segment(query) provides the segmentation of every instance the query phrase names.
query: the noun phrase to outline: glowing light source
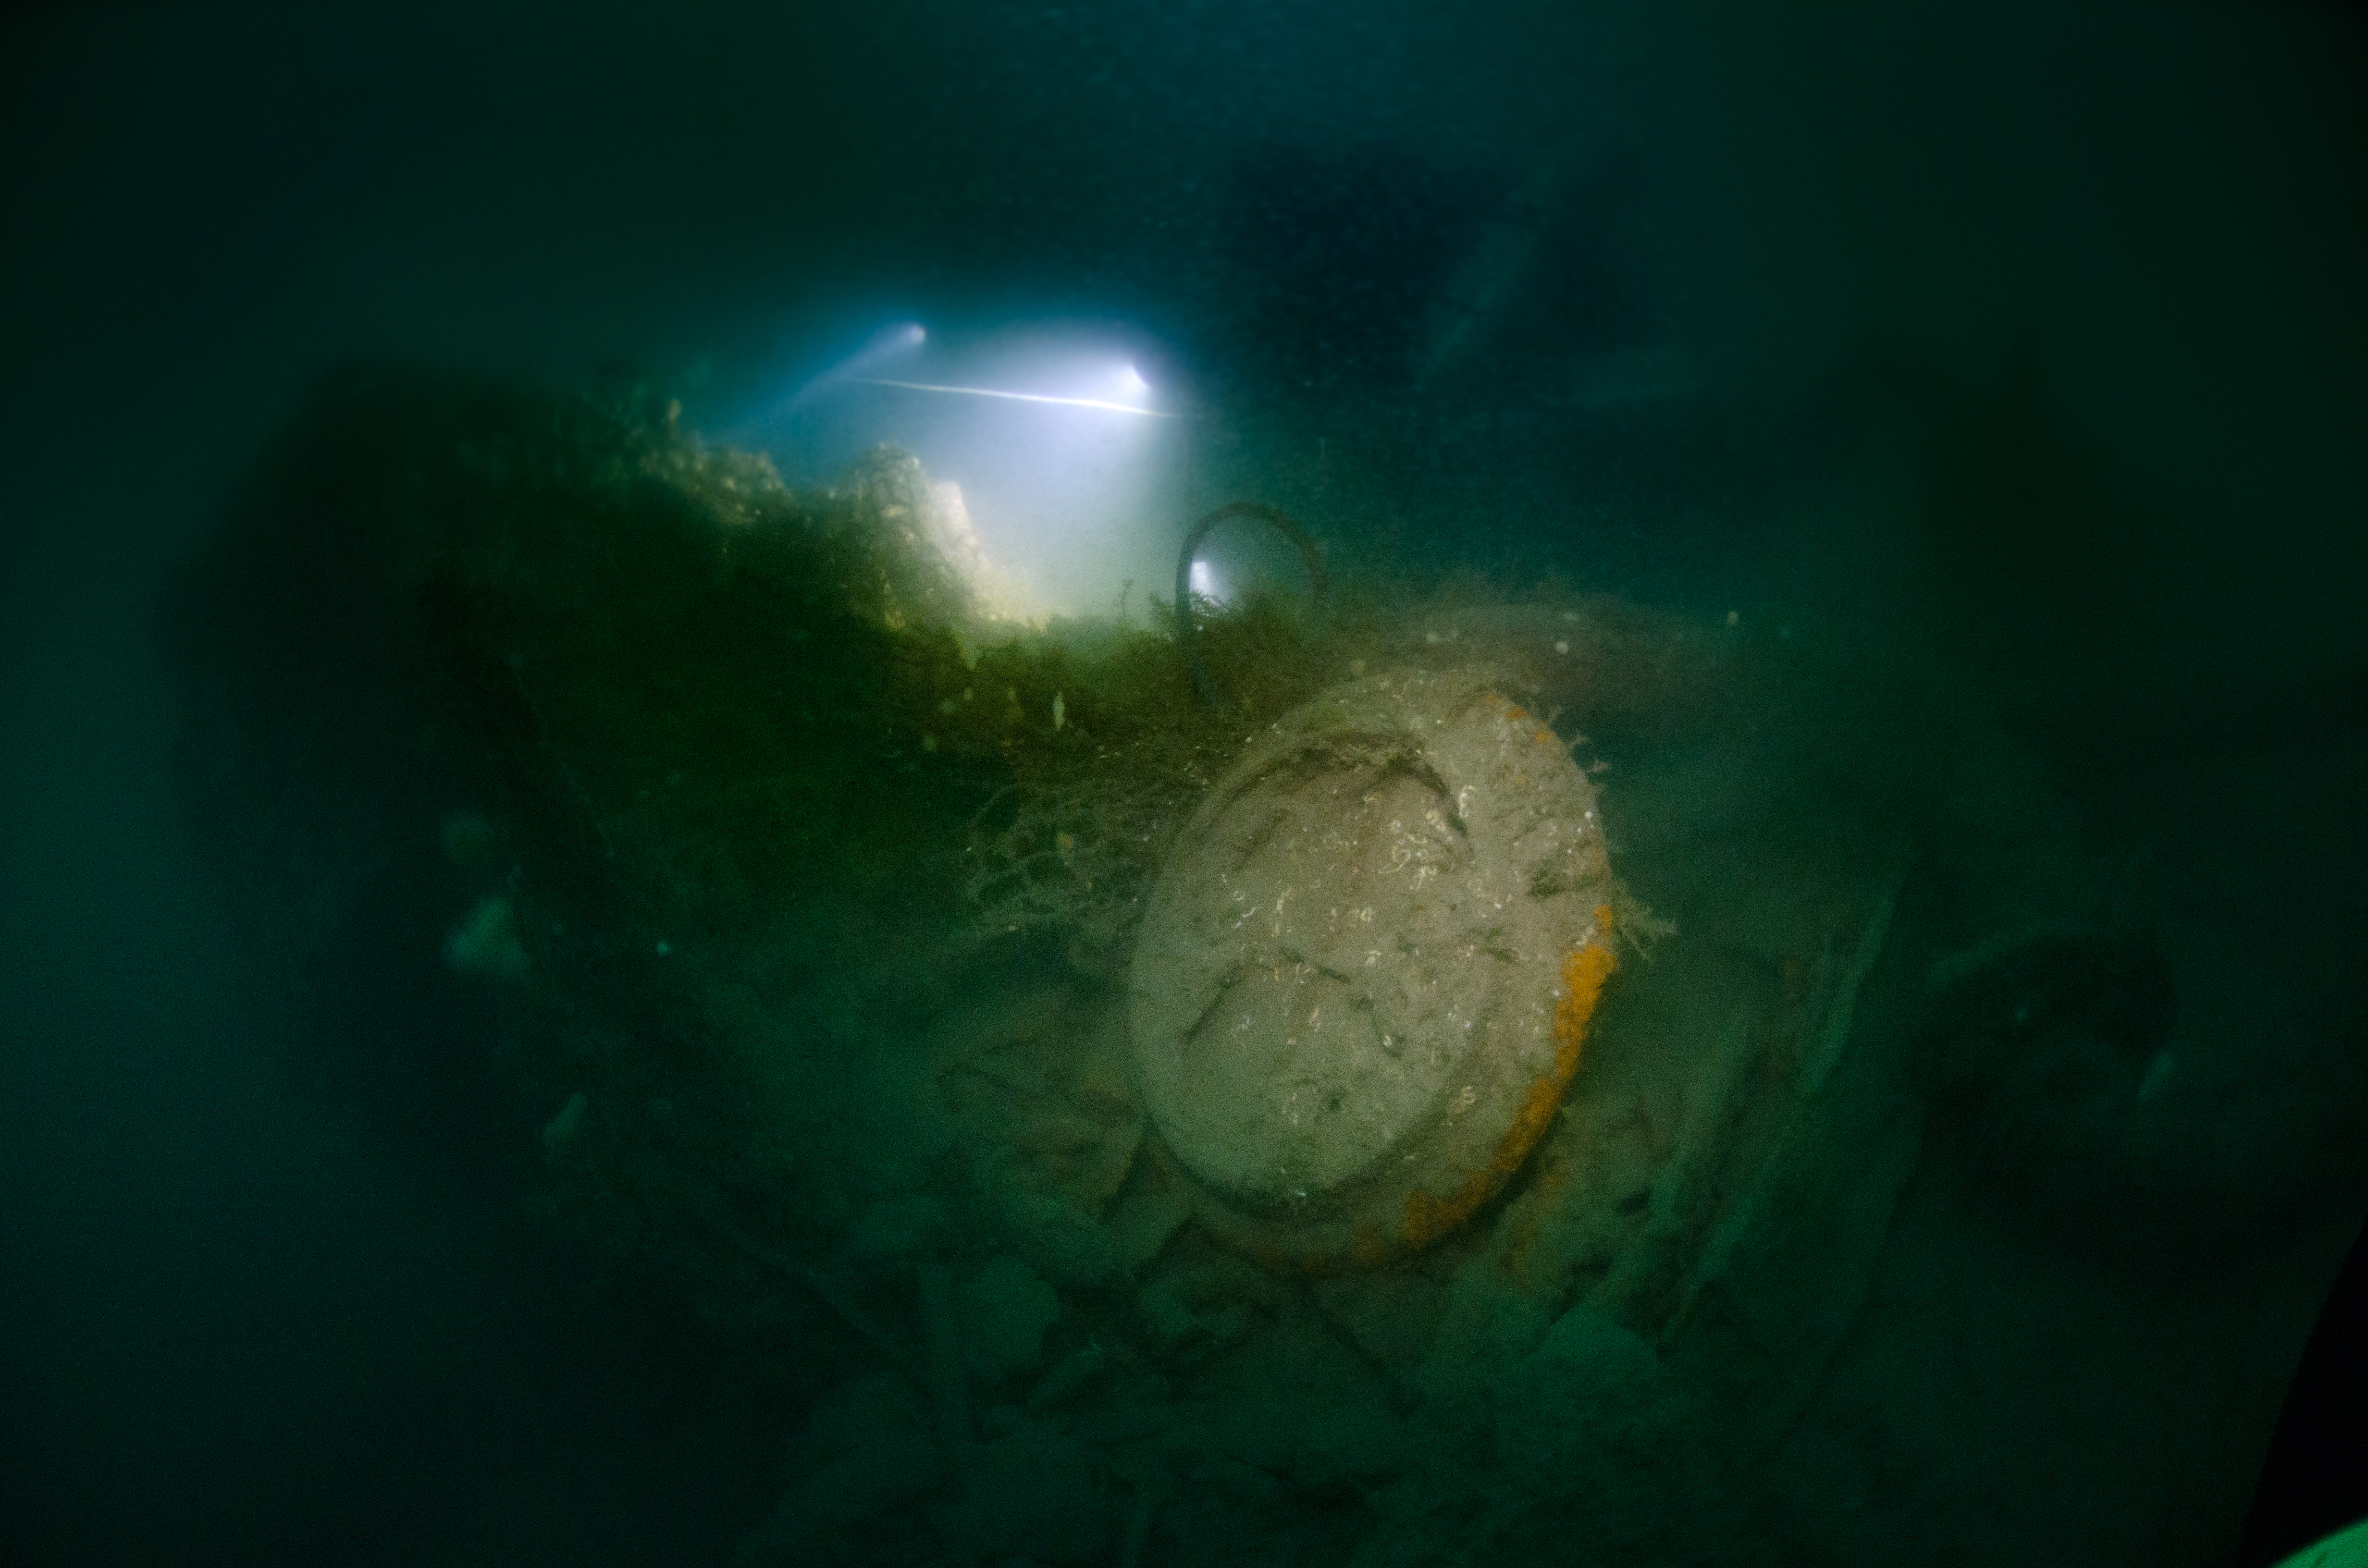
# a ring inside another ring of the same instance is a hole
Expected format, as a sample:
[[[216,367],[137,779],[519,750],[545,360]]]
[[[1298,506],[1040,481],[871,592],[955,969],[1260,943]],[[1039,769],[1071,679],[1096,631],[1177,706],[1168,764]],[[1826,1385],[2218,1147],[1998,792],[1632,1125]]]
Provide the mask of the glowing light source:
[[[954,394],[1091,408],[1156,418],[1177,418],[1178,415],[1105,399],[1025,392],[1008,390],[916,382],[882,378],[856,377],[850,379],[860,383],[939,394]]]
[[[1159,524],[1191,446],[1190,385],[1147,341],[1118,330],[1062,321],[931,324],[879,312],[809,338],[809,362],[823,369],[723,435],[737,445],[764,449],[793,483],[834,483],[862,454],[888,445],[917,459],[933,489],[959,501],[932,500],[932,515],[959,513],[965,523],[939,542],[956,555],[992,562],[1008,592],[982,591],[982,598],[1006,617],[1096,613],[1116,601],[1126,580],[1153,581],[1174,572],[1174,547]],[[1219,600],[1231,594],[1229,558],[1220,558],[1207,589]]]
[[[860,373],[880,368],[887,361],[922,347],[928,335],[919,323],[902,323],[886,327],[872,335],[860,348],[809,379],[775,407],[777,412],[794,409],[832,387],[864,379]]]
[[[918,347],[927,341],[927,332],[919,323],[905,323],[890,326],[875,334],[861,349],[825,373],[825,379],[835,376],[853,378],[857,372],[875,368],[882,361]]]

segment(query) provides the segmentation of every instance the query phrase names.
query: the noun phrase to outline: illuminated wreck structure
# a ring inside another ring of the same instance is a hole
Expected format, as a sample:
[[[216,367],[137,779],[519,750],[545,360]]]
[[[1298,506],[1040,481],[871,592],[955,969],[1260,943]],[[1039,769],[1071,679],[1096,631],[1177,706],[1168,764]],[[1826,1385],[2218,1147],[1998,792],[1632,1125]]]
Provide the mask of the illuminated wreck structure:
[[[2356,1063],[2302,1003],[2272,1040],[2222,899],[2111,856],[1975,699],[1924,671],[1877,669],[1839,628],[1648,610],[1600,597],[1422,593],[1345,573],[1319,619],[1280,594],[1192,609],[1213,707],[1196,691],[1167,603],[1121,621],[1000,621],[916,463],[884,452],[830,492],[792,493],[763,460],[700,445],[656,399],[359,369],[325,381],[171,596],[166,633],[189,694],[181,772],[191,818],[241,907],[252,981],[299,1050],[331,1057],[393,1115],[458,1126],[520,1194],[693,1297],[745,1376],[805,1412],[785,1495],[745,1541],[746,1562],[1911,1561],[1942,1540],[1984,1558],[2207,1561],[2234,1529],[2291,1360],[2358,1199]]]

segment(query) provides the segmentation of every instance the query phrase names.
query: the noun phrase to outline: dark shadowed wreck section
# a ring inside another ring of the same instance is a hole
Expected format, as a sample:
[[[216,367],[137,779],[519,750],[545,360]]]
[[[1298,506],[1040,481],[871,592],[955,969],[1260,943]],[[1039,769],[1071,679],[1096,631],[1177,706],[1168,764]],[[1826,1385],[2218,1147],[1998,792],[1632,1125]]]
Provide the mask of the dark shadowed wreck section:
[[[705,443],[645,387],[548,388],[375,365],[325,377],[169,598],[166,638],[186,693],[179,782],[199,839],[241,908],[247,981],[290,1045],[362,1084],[407,1136],[484,1165],[489,1187],[695,1310],[733,1379],[793,1423],[778,1490],[737,1522],[741,1562],[1614,1562],[1968,1560],[2212,1563],[2233,1543],[2287,1377],[2368,1191],[2357,892],[2295,863],[2356,864],[2358,843],[2312,843],[2359,752],[2125,758],[2116,814],[2067,786],[2023,687],[1840,624],[1403,579],[1331,542],[1335,598],[1320,619],[1282,593],[1194,608],[1219,707],[1196,695],[1169,602],[1110,618],[1018,622],[986,608],[973,544],[913,459],[882,449],[829,489],[791,490],[764,460]]]

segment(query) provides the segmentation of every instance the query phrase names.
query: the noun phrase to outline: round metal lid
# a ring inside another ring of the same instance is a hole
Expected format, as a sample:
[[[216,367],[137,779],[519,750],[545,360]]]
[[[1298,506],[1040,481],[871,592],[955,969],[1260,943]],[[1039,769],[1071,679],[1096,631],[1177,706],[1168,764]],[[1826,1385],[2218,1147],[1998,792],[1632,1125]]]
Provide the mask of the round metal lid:
[[[1195,1192],[1201,1219],[1223,1236],[1269,1259],[1317,1267],[1383,1260],[1451,1231],[1505,1183],[1544,1130],[1576,1066],[1587,1019],[1613,965],[1610,928],[1613,882],[1592,787],[1550,729],[1494,694],[1477,674],[1398,672],[1333,688],[1278,722],[1212,790],[1174,845],[1147,907],[1132,969],[1131,1045],[1144,1102],[1168,1155]]]

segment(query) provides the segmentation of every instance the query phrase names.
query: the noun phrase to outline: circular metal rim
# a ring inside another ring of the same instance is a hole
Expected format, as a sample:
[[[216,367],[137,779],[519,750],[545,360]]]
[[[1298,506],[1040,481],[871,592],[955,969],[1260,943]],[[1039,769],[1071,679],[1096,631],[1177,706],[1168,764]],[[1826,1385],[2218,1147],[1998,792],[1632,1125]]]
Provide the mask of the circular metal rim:
[[[1144,1085],[1151,1144],[1167,1180],[1190,1197],[1203,1225],[1221,1240],[1270,1266],[1316,1272],[1378,1265],[1429,1246],[1462,1226],[1508,1183],[1549,1129],[1579,1062],[1586,1033],[1604,984],[1618,966],[1612,942],[1614,888],[1589,788],[1553,732],[1492,691],[1477,672],[1395,672],[1335,689],[1286,717],[1212,789],[1186,834],[1213,831],[1218,817],[1257,789],[1263,769],[1308,742],[1307,730],[1360,690],[1397,691],[1401,710],[1424,698],[1458,718],[1485,717],[1491,736],[1525,768],[1559,767],[1547,782],[1587,804],[1592,835],[1581,861],[1593,874],[1575,881],[1568,906],[1554,905],[1553,938],[1536,1007],[1550,1017],[1550,1040],[1521,1049],[1526,1061],[1505,1062],[1482,1119],[1440,1146],[1427,1146],[1410,1138],[1386,1146],[1389,1155],[1411,1148],[1415,1173],[1400,1176],[1393,1161],[1377,1160],[1378,1178],[1264,1206],[1230,1196],[1196,1173],[1162,1127],[1157,1096]],[[1137,984],[1133,1053],[1140,1085],[1146,1076],[1140,1002],[1148,988]],[[1574,830],[1565,854],[1576,851],[1585,829]],[[1424,739],[1410,720],[1405,730],[1417,746]]]

